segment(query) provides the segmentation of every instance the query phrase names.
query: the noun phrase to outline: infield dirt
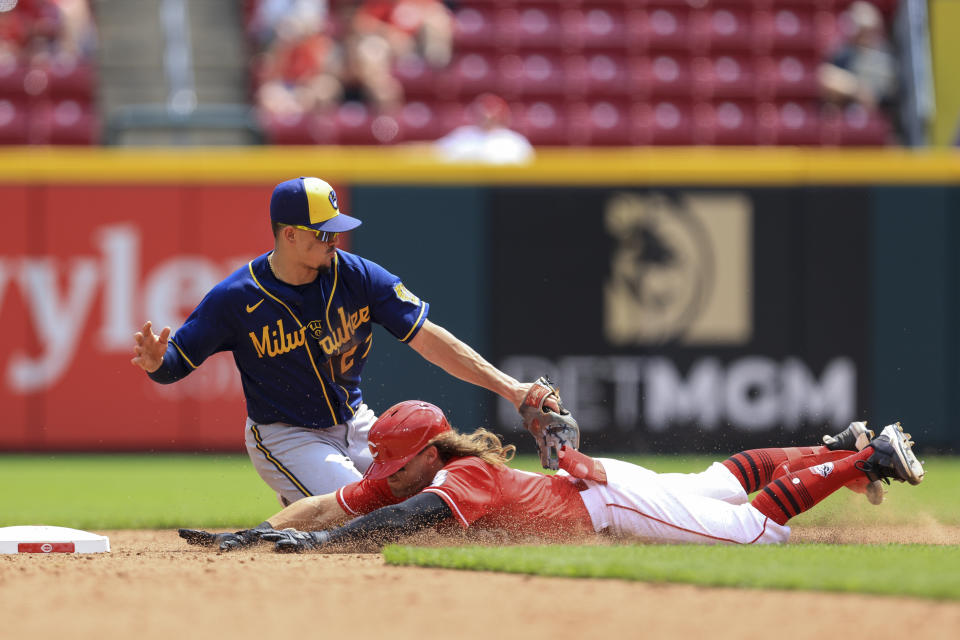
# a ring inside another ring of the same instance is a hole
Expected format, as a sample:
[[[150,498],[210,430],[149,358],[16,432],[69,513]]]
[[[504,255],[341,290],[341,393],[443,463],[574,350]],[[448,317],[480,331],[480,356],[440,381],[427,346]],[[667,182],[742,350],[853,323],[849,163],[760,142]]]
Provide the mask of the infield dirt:
[[[706,588],[683,585],[660,585],[610,580],[580,580],[386,566],[379,553],[279,555],[266,546],[226,555],[185,545],[173,531],[110,531],[112,554],[0,556],[0,639],[107,639],[250,638],[307,637],[321,639],[372,638],[398,640],[436,638],[676,638],[747,639],[839,637],[878,637],[957,638],[960,633],[960,603],[871,596]],[[796,529],[796,541],[839,542],[918,542],[960,545],[960,528],[932,527],[855,530]],[[897,567],[895,558],[878,557],[876,561],[890,563],[891,579],[909,567]]]

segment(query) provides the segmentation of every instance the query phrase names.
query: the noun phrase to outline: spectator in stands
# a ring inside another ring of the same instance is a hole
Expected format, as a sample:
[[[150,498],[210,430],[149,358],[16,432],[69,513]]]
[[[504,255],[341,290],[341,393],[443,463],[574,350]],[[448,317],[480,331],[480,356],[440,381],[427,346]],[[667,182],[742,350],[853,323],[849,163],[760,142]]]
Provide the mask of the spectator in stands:
[[[329,9],[327,0],[259,0],[256,4],[247,27],[247,32],[254,43],[258,53],[267,50],[272,44],[276,36],[277,28],[288,16],[295,15],[304,20],[314,23],[325,23]]]
[[[882,15],[874,5],[862,0],[858,0],[850,5],[844,16],[849,28],[849,36],[827,62],[821,65],[818,75],[823,97],[828,106],[845,106],[851,104],[858,104],[870,110],[881,109],[891,116],[897,96],[897,62],[886,34]]]
[[[440,0],[364,0],[355,7],[346,7],[343,22],[348,28],[343,40],[346,59],[344,82],[347,87],[348,98],[359,99],[382,111],[388,111],[401,105],[404,99],[402,85],[392,76],[392,69],[396,60],[406,56],[419,56],[432,66],[439,68],[449,63],[452,51],[453,15]]]
[[[287,114],[326,110],[338,104],[343,96],[343,88],[339,78],[342,70],[341,58],[335,42],[325,32],[325,12],[319,12],[309,3],[298,3],[273,25],[273,37],[267,50],[261,55],[258,65],[259,84],[256,97],[259,108],[274,114]]]
[[[495,164],[521,164],[531,161],[534,155],[534,148],[523,135],[509,128],[511,117],[509,105],[500,97],[492,94],[483,94],[472,103],[469,109],[473,124],[461,126],[435,142],[435,148],[444,160],[455,162],[473,162]]]

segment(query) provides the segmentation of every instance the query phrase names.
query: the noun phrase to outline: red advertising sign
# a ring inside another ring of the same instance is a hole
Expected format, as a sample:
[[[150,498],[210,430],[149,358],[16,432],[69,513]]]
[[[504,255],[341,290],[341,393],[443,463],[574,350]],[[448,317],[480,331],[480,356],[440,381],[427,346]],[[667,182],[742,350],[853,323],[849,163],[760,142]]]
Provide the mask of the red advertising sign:
[[[272,247],[268,210],[272,185],[75,186],[0,186],[0,208],[4,224],[0,242],[0,400],[4,416],[0,434],[0,450],[120,451],[125,450],[242,450],[245,407],[239,377],[229,353],[213,356],[186,379],[171,385],[157,385],[131,363],[134,332],[149,318],[158,329],[169,324],[175,331],[204,294],[229,272]]]

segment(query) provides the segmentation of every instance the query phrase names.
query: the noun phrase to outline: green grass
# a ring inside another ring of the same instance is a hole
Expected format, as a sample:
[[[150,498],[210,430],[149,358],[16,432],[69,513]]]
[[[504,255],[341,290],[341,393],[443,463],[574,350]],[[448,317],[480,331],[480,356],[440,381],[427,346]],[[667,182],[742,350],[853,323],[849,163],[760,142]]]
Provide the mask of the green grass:
[[[584,578],[608,578],[654,582],[676,582],[711,586],[848,592],[960,600],[960,547],[923,545],[838,545],[803,544],[799,545],[737,546],[653,545],[611,546],[545,546],[430,548],[389,545],[384,551],[385,560],[390,564]]]
[[[88,529],[197,527],[236,528],[256,523],[280,509],[273,492],[260,480],[246,456],[176,455],[0,455],[0,526],[42,524]],[[894,483],[883,506],[873,508],[862,497],[842,489],[811,511],[790,522],[797,525],[909,524],[921,518],[926,522],[960,525],[960,502],[956,496],[956,487],[960,486],[960,458],[937,457],[927,459],[927,478],[918,488]],[[644,456],[626,458],[659,472],[699,471],[719,457]],[[535,457],[520,457],[513,466],[529,470],[539,470]]]

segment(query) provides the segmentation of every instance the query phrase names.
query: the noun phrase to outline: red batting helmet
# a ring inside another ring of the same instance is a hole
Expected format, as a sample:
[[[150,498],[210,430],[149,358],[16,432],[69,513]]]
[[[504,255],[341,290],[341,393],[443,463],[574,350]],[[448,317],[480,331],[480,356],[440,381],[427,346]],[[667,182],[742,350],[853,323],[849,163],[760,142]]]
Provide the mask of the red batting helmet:
[[[373,457],[373,462],[366,472],[365,476],[372,479],[386,478],[401,469],[411,459],[427,447],[431,439],[444,432],[452,430],[442,410],[432,404],[417,400],[408,400],[395,405],[382,414],[370,430],[368,438],[368,446]]]

